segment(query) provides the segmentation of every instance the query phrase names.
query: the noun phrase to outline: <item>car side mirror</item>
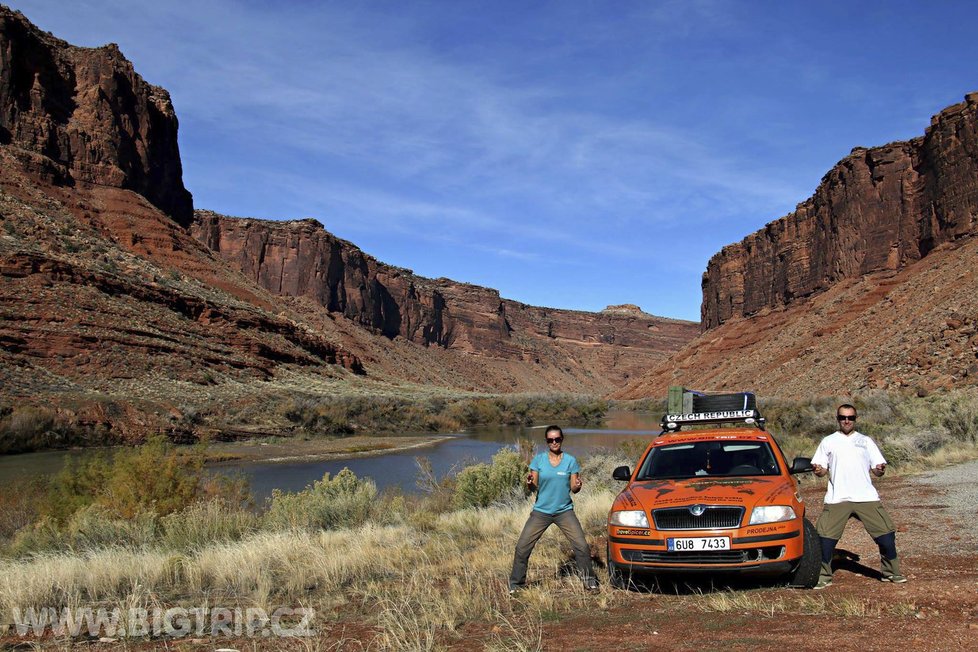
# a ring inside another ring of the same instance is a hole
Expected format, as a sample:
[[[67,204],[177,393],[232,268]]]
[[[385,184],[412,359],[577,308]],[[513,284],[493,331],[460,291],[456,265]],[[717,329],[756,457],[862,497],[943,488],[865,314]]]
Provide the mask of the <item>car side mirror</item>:
[[[627,466],[620,466],[614,469],[612,476],[614,480],[622,481],[626,481],[630,480],[631,474],[631,469]]]
[[[795,457],[790,469],[790,474],[796,474],[814,471],[811,462],[811,458],[803,457]]]

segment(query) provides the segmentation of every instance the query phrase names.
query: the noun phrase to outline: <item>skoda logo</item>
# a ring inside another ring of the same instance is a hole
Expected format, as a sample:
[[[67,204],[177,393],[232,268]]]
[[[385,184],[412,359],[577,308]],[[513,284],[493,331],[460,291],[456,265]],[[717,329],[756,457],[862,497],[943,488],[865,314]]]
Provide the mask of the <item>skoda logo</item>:
[[[700,504],[689,506],[689,512],[694,516],[698,517],[704,514],[706,507]]]

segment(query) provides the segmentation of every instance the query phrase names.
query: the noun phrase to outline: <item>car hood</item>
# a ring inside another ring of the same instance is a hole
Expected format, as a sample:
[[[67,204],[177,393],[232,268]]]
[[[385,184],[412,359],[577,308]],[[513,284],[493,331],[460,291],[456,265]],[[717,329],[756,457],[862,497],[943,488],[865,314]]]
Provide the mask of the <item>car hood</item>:
[[[663,507],[702,504],[743,506],[749,509],[757,505],[791,504],[796,492],[795,484],[782,476],[764,477],[737,477],[695,478],[679,480],[636,481],[623,491],[616,500],[614,508],[620,510],[641,508],[646,511]]]

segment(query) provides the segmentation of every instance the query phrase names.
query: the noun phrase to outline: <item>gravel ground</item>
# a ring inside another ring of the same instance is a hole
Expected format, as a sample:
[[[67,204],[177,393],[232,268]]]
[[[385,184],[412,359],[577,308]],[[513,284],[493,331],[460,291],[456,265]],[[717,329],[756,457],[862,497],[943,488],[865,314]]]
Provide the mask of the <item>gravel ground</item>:
[[[974,514],[978,512],[978,460],[930,472],[913,477],[913,483],[933,487],[940,495],[943,504],[947,505],[947,509],[958,517],[969,517],[964,522],[969,522]]]

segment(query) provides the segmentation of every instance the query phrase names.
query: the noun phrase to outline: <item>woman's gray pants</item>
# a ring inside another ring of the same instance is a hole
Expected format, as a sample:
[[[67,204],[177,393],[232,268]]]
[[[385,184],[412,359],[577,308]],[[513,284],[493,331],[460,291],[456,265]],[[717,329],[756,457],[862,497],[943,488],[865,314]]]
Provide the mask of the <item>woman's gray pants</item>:
[[[528,560],[535,545],[551,524],[556,524],[571,543],[576,560],[579,575],[585,581],[594,576],[589,549],[583,529],[573,510],[573,509],[553,515],[544,514],[534,510],[528,518],[516,545],[513,565],[508,587],[513,590],[525,588]]]

